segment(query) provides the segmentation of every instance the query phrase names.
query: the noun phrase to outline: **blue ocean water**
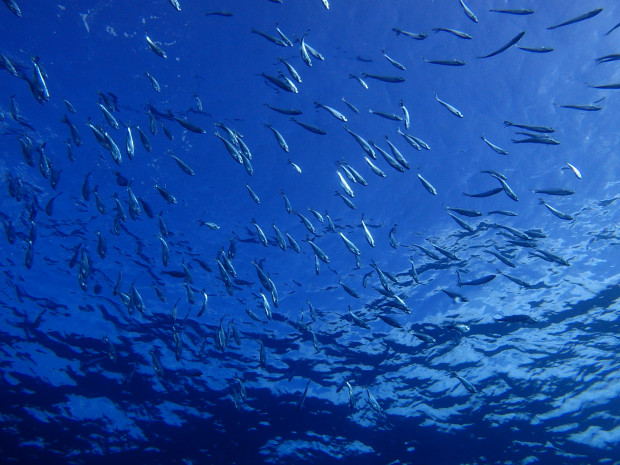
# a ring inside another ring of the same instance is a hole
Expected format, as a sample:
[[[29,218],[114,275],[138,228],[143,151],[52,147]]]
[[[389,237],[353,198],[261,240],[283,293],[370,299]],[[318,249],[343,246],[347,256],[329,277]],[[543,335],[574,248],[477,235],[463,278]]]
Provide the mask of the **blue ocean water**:
[[[619,280],[619,69],[620,7],[611,0],[592,2],[469,0],[475,23],[459,1],[351,0],[297,0],[181,1],[123,2],[117,0],[65,3],[17,0],[20,12],[0,8],[0,147],[2,243],[0,453],[3,463],[174,463],[563,464],[620,463]],[[344,127],[375,146],[373,159]],[[311,126],[310,131],[269,106],[301,112],[293,119]],[[389,140],[405,160],[386,160],[379,149],[392,156]],[[283,151],[268,124],[281,134],[289,149]],[[590,18],[550,29],[591,11]],[[298,83],[278,56],[299,72]],[[126,147],[129,132],[136,149],[132,157]],[[530,15],[491,10],[534,10]],[[519,42],[486,59],[514,39]]]

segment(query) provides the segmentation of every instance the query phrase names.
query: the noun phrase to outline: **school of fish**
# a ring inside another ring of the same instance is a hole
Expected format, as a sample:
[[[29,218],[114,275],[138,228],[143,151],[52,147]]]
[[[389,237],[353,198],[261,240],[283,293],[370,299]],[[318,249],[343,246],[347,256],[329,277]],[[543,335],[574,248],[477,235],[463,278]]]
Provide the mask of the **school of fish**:
[[[524,67],[555,49],[528,41],[534,8],[482,8],[492,2],[451,0],[443,7],[460,13],[460,27],[403,20],[382,30],[413,48],[432,43],[416,60],[393,51],[380,41],[360,47],[323,36],[319,25],[306,30],[289,30],[283,17],[301,7],[292,0],[260,0],[274,18],[270,27],[240,27],[235,9],[201,11],[201,22],[230,28],[272,60],[253,64],[263,69],[244,77],[263,105],[239,109],[238,116],[211,114],[219,82],[206,83],[214,94],[205,99],[197,88],[188,102],[171,95],[176,85],[158,76],[183,72],[174,40],[154,26],[133,36],[133,51],[150,66],[130,70],[140,90],[141,107],[129,90],[94,80],[87,109],[83,95],[72,95],[53,72],[57,57],[0,49],[1,80],[9,109],[0,109],[3,156],[1,169],[5,187],[0,210],[5,232],[2,256],[8,325],[20,330],[10,338],[24,347],[68,345],[72,377],[102,376],[129,393],[145,383],[160,398],[185,398],[184,405],[226,421],[208,396],[196,402],[197,391],[208,390],[230,412],[247,412],[255,422],[278,422],[260,412],[265,389],[280,393],[284,407],[302,415],[308,410],[388,432],[409,416],[419,426],[432,417],[438,430],[454,432],[465,427],[441,411],[445,397],[473,423],[486,404],[497,407],[484,421],[501,423],[512,395],[534,396],[528,383],[547,389],[543,373],[514,378],[501,363],[521,369],[516,348],[490,373],[481,356],[504,344],[549,356],[568,349],[569,342],[527,340],[544,328],[569,325],[579,312],[571,306],[566,321],[548,302],[569,296],[555,293],[591,258],[581,245],[571,246],[564,236],[587,238],[599,260],[612,259],[619,239],[615,197],[594,201],[579,193],[597,174],[580,169],[586,156],[562,151],[571,135],[561,129],[567,111],[580,112],[585,120],[602,112],[620,85],[611,67],[620,60],[620,52],[592,58],[592,66],[609,67],[608,80],[578,84],[593,100],[541,102],[557,110],[556,120],[530,121],[498,116],[496,126],[474,136],[478,144],[461,162],[458,182],[433,162],[471,117],[492,110],[458,102],[460,95],[439,86],[423,98],[433,103],[432,115],[422,113],[404,90],[415,76],[485,66],[503,54],[525,54]],[[620,24],[601,30],[607,9],[600,7],[571,16],[559,10],[546,28],[549,35],[574,28],[612,40]],[[161,0],[149,8],[163,11],[148,24],[155,24],[171,14],[191,16],[198,8],[177,0]],[[512,26],[493,43],[477,43],[476,34],[486,23],[505,20]],[[411,196],[438,225],[412,227],[416,213],[399,207],[401,195]],[[3,0],[15,32],[31,15],[26,1]],[[510,160],[541,157],[526,189]],[[324,17],[346,7],[342,1],[306,0],[300,3]],[[421,118],[435,117],[446,135],[440,139],[418,132]],[[39,124],[37,115],[20,110],[26,96],[53,116],[49,124]],[[336,433],[323,442],[352,457],[371,452],[338,442]],[[306,90],[318,80],[343,97],[329,101]],[[618,295],[612,272],[599,278],[611,298]],[[261,445],[273,459],[287,439]],[[454,42],[471,49],[472,59],[453,56]],[[601,304],[597,318],[617,323],[617,316]],[[544,415],[522,410],[524,421],[544,424]],[[411,225],[389,220],[390,211],[411,219]],[[493,156],[493,166],[477,162],[477,152]],[[557,443],[546,452],[565,454],[571,447]],[[540,179],[560,176],[562,184],[540,184]],[[402,441],[412,451],[421,446],[410,438]],[[226,185],[226,194],[210,187],[216,181]],[[364,106],[360,93],[372,96],[373,105]],[[617,328],[608,343],[618,349]],[[67,328],[65,336],[52,328],[56,323]],[[500,127],[509,143],[496,138]],[[332,176],[311,177],[319,169]],[[572,290],[586,301],[592,295]]]

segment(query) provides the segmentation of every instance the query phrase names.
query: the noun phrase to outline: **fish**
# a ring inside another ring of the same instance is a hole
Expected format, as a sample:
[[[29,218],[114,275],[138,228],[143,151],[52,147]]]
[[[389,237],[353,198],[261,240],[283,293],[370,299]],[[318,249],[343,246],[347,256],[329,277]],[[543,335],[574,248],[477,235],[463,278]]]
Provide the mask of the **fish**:
[[[203,15],[208,16],[212,15],[215,16],[232,17],[233,15],[233,13],[229,11],[213,11],[211,12],[207,12]]]
[[[304,35],[301,40],[300,45],[300,53],[301,57],[304,62],[308,67],[312,67],[312,62],[309,56],[308,50],[307,46],[305,42],[305,36],[307,35]]]
[[[363,88],[368,89],[368,85],[363,79],[358,76],[353,74],[349,74],[349,78],[357,80]]]
[[[404,118],[403,120],[405,125],[405,128],[408,129],[410,128],[410,116],[408,110],[405,106],[402,99],[398,102],[400,107],[403,112]],[[399,129],[399,133],[405,135],[401,132],[400,131],[400,127]]]
[[[148,112],[149,120],[149,129],[152,135],[157,135],[157,120],[154,113],[152,112],[150,108],[149,108]]]
[[[461,259],[453,253],[446,249],[442,247],[435,244],[432,244],[435,249],[436,250],[446,257],[452,260],[456,261],[460,261]]]
[[[485,284],[489,282],[495,278],[497,274],[491,274],[478,278],[468,281],[462,282],[461,277],[459,270],[457,270],[457,284],[459,287],[466,286],[472,286]]]
[[[291,212],[298,216],[304,225],[311,234],[316,234],[316,230],[312,224],[305,216],[300,213],[296,211]]]
[[[548,53],[553,51],[555,50],[551,47],[543,47],[545,46],[537,47],[531,47],[517,46],[518,49],[529,52],[536,53]]]
[[[602,84],[598,85],[588,84],[587,83],[588,87],[599,89],[608,89],[615,90],[620,89],[620,82],[618,83]]]
[[[216,131],[214,134],[220,139],[225,146],[228,152],[234,160],[241,164],[242,163],[243,163],[242,157],[239,151],[231,142],[227,140]]]
[[[284,114],[290,116],[295,116],[300,115],[303,113],[301,110],[295,109],[290,109],[274,107],[266,103],[262,104],[270,109],[279,113]]]
[[[368,183],[362,175],[355,169],[346,162],[337,162],[337,165],[343,168],[349,179],[364,186],[368,186]]]
[[[575,191],[571,189],[555,188],[551,188],[549,189],[533,189],[532,192],[535,193],[550,195],[557,196],[566,196],[575,194]]]
[[[346,284],[341,281],[339,281],[339,283],[346,292],[350,295],[355,298],[360,298],[360,296],[356,291]]]
[[[471,233],[475,233],[475,228],[474,228],[461,219],[454,215],[448,212],[448,215],[452,218],[453,218],[455,222],[465,230]]]
[[[348,308],[348,312],[354,324],[363,328],[369,330],[371,329],[369,325],[359,317],[352,312],[351,307],[350,305]]]
[[[186,119],[183,119],[173,115],[173,119],[177,122],[185,129],[186,129],[191,132],[201,134],[205,134],[206,130]]]
[[[566,163],[567,166],[562,168],[563,169],[570,169],[573,173],[578,179],[582,179],[582,175],[580,171],[573,165],[567,162]]]
[[[289,119],[308,131],[315,134],[322,135],[326,135],[327,133],[326,131],[321,128],[302,122],[293,117],[290,117]]]
[[[5,69],[11,74],[16,77],[20,76],[19,75],[12,61],[5,55],[0,53],[0,62]]]
[[[289,214],[293,213],[293,210],[290,201],[283,190],[282,189],[280,193],[283,198],[285,205],[286,210]]]
[[[318,221],[322,223],[324,222],[324,218],[323,217],[318,211],[311,208],[307,208],[315,217]]]
[[[503,263],[512,268],[515,268],[516,266],[513,262],[503,255],[497,251],[489,250],[484,250],[484,252],[488,253],[494,256]]]
[[[354,112],[358,114],[359,114],[359,110],[351,103],[349,102],[343,97],[341,100]]]
[[[489,226],[491,226],[496,228],[500,228],[504,229],[508,231],[517,237],[518,237],[524,240],[529,241],[532,239],[527,233],[523,232],[509,226],[496,224],[493,224]]]
[[[297,412],[301,411],[302,408],[305,400],[307,396],[308,390],[311,381],[312,380],[308,379],[305,388],[301,397],[298,403],[297,404]],[[328,6],[327,0],[323,0],[323,3],[328,10],[329,8],[329,4]]]
[[[602,110],[602,106],[593,104],[581,105],[572,104],[574,105],[568,104],[563,104],[565,105],[554,103],[554,105],[560,108],[573,109],[583,111],[598,111]]]
[[[463,0],[459,0],[462,7],[464,11],[468,18],[472,20],[473,22],[478,23],[478,19],[476,16],[471,10],[464,2]]]
[[[289,244],[294,251],[299,254],[300,252],[301,254],[301,249],[299,245],[295,239],[287,232],[286,231],[285,235],[287,239]]]
[[[350,208],[354,210],[356,209],[356,207],[352,200],[350,200],[350,198],[337,191],[335,192],[335,196],[337,196],[341,198],[346,205]]]
[[[256,28],[251,28],[251,33],[253,33],[258,35],[268,40],[268,41],[280,46],[287,46],[287,43],[283,41],[283,40],[279,38],[263,32],[255,29]]]
[[[505,181],[508,179],[506,176],[499,172],[492,170],[481,170],[480,173],[493,175],[491,176],[498,178],[499,178]]]
[[[528,137],[525,139],[510,139],[514,143],[537,143],[551,145],[559,145],[560,141],[556,139],[545,134],[541,135],[537,134],[521,132],[517,132],[517,134],[524,135]]]
[[[365,238],[371,247],[375,247],[375,242],[373,237],[370,231],[366,225],[364,221],[364,215],[362,215],[361,222]]]
[[[296,86],[287,78],[283,76],[279,77],[268,75],[261,71],[260,75],[273,84],[277,87],[288,92],[295,93],[299,92]]]
[[[192,176],[196,175],[195,171],[186,163],[171,152],[169,152],[169,154],[183,172],[191,176]]]
[[[286,141],[280,132],[271,125],[270,123],[266,122],[264,125],[272,131],[279,145],[282,149],[284,152],[288,153],[289,151],[289,147]]]
[[[482,213],[476,210],[467,209],[445,206],[445,210],[452,211],[460,215],[470,217],[477,217],[482,216]]]
[[[162,254],[161,252],[163,267],[167,267],[169,261],[170,255],[169,247],[166,241],[162,236],[158,236],[162,246]]]
[[[169,0],[171,4],[177,11],[181,11],[181,7],[179,1],[177,0]]]
[[[289,159],[285,161],[294,168],[294,170],[301,174],[301,170],[300,166],[296,163],[292,162],[290,158]]]
[[[502,186],[502,188],[508,197],[517,202],[518,202],[518,198],[517,196],[504,179],[494,174],[491,175],[496,178],[500,183]]]
[[[340,235],[348,250],[355,255],[359,255],[361,254],[359,249],[341,232],[338,234]]]
[[[458,379],[465,389],[469,392],[473,394],[473,393],[477,393],[477,391],[476,387],[471,384],[468,380],[457,374],[453,372],[450,375]]]
[[[531,9],[528,9],[522,8],[520,9],[491,9],[488,11],[492,12],[508,14],[515,15],[529,15],[534,13],[535,11]]]
[[[612,32],[620,27],[620,22],[619,22],[610,29],[610,30],[603,34],[605,36],[607,36],[611,34]]]
[[[277,23],[275,28],[282,40],[286,45],[287,46],[293,46],[293,44],[290,40],[281,30],[278,25]]]
[[[386,323],[391,326],[398,329],[404,329],[403,325],[397,320],[388,315],[380,314],[376,315]]]
[[[396,121],[402,121],[404,117],[398,116],[400,115],[386,113],[369,109],[369,113],[391,120]]]
[[[331,107],[327,106],[315,101],[314,104],[316,109],[317,108],[322,108],[329,112],[332,116],[341,121],[346,122],[348,121],[346,117],[340,112]]]
[[[82,145],[82,141],[80,133],[77,127],[71,122],[67,116],[68,115],[63,115],[61,122],[67,124],[70,130],[71,138],[74,144],[78,147]]]
[[[294,67],[289,63],[287,61],[280,57],[278,57],[277,60],[285,65],[287,69],[291,75],[298,83],[302,83],[302,81],[301,77]]]
[[[373,163],[368,157],[364,157],[365,160],[369,166],[372,172],[381,177],[386,177],[386,174],[379,168],[375,165]]]
[[[570,266],[570,263],[565,259],[559,256],[539,248],[529,253],[532,256],[538,257],[550,262],[554,262],[564,266]]]
[[[405,78],[401,76],[385,75],[379,75],[363,72],[361,77],[369,78],[389,83],[400,83],[405,82]]]
[[[615,53],[613,54],[609,54],[601,57],[595,58],[595,60],[598,64],[616,61],[620,60],[620,53]]]
[[[568,214],[566,214],[549,205],[543,198],[539,199],[540,204],[544,205],[547,209],[557,217],[561,219],[569,221],[573,221],[574,217]]]
[[[35,87],[38,96],[42,102],[46,102],[50,100],[50,96],[45,77],[40,64],[39,65],[39,60],[40,60],[38,56],[33,56],[31,59],[34,69],[34,79]]]
[[[63,193],[61,192],[51,197],[46,204],[44,209],[47,216],[51,216],[53,214],[54,202],[55,199]]]
[[[22,17],[22,13],[20,8],[16,1],[14,0],[2,0],[4,1],[4,3],[11,12],[18,17]]]
[[[463,39],[468,39],[466,40],[472,39],[472,36],[464,32],[459,31],[457,30],[446,28],[437,27],[432,29],[435,32],[446,32],[456,36]]]
[[[324,60],[324,56],[322,54],[312,47],[306,42],[305,41],[305,46],[307,50],[311,55],[319,60],[323,61]]]
[[[495,56],[503,52],[520,41],[523,36],[525,35],[526,31],[522,31],[519,33],[504,45],[498,49],[488,54],[483,56],[479,56],[478,58],[487,58]]]
[[[263,246],[268,247],[268,241],[266,236],[264,232],[260,226],[258,225],[254,219],[250,222],[254,225],[259,241]]]
[[[155,187],[160,194],[164,200],[170,204],[177,204],[177,200],[174,195],[171,194],[168,190],[163,187],[158,185],[159,184],[155,184]]]
[[[364,138],[352,131],[348,129],[348,127],[343,125],[343,127],[356,141],[371,158],[376,159],[376,155],[373,149],[370,145]]]
[[[434,260],[440,260],[441,258],[436,254],[427,248],[423,246],[416,244],[412,244],[411,247],[417,247],[429,257]]]
[[[284,236],[278,227],[274,224],[271,225],[276,234],[276,241],[278,244],[278,248],[279,246],[282,250],[286,250],[286,239],[284,239]]]
[[[392,248],[397,249],[398,245],[398,243],[395,237],[396,232],[398,224],[394,224],[389,233],[389,237],[390,245]]]
[[[302,53],[302,58],[304,61],[308,60],[307,65],[311,66],[309,55],[311,55],[315,58],[319,60],[324,61],[324,56],[318,51],[312,47],[309,43],[305,41],[306,33],[302,39],[302,42],[304,53]],[[305,53],[306,57],[303,56]]]
[[[550,133],[554,133],[555,129],[549,127],[543,126],[534,126],[530,125],[513,123],[509,121],[504,121],[504,126],[508,127],[509,126],[516,127],[527,130],[537,132],[549,134]]]
[[[401,29],[394,27],[392,29],[397,35],[401,34],[416,40],[423,40],[427,38],[429,34],[423,33],[417,33],[405,31]]]
[[[402,167],[406,169],[410,169],[410,165],[409,164],[402,154],[388,138],[387,134],[385,137],[387,143],[394,158]]]
[[[588,12],[566,21],[546,28],[548,30],[552,30],[561,27],[577,23],[591,18],[596,16],[603,11],[603,8],[598,8]]]
[[[429,181],[427,181],[418,171],[417,175],[425,189],[431,194],[433,195],[437,195],[437,191]]]
[[[524,288],[529,289],[533,287],[531,284],[525,281],[515,277],[502,272],[498,270],[497,273],[505,277],[516,284]]]
[[[145,37],[150,49],[157,55],[165,59],[167,58],[167,55],[165,51],[158,45],[147,35]]]
[[[265,296],[262,292],[259,292],[261,299],[262,305],[268,320],[271,320],[273,317],[269,302]]]
[[[249,185],[250,184],[246,184],[246,188],[248,191],[250,196],[255,203],[260,204],[260,199],[259,197]]]
[[[435,99],[442,105],[447,109],[454,115],[460,118],[461,118],[465,117],[463,115],[458,109],[444,101],[440,99],[439,98],[435,92]]]
[[[147,152],[151,152],[152,150],[152,146],[148,137],[140,127],[141,126],[136,126],[136,129],[138,133],[141,142],[143,146]]]
[[[397,132],[415,149],[419,151],[420,150],[422,149],[422,146],[419,144],[418,139],[410,135],[403,132],[402,132],[400,128],[398,128]]]
[[[395,67],[398,69],[402,70],[406,70],[406,68],[404,65],[393,59],[386,54],[384,49],[382,49],[381,52],[384,57]]]
[[[462,60],[457,59],[447,60],[429,60],[425,58],[423,59],[426,63],[442,65],[449,66],[462,66],[466,65],[466,62]]]
[[[424,342],[426,342],[432,344],[436,342],[435,338],[427,334],[410,330],[409,333],[416,337]]]
[[[463,303],[470,302],[468,298],[460,294],[442,288],[440,290],[457,303]]]
[[[509,152],[492,143],[488,140],[485,138],[484,133],[481,138],[487,145],[497,153],[500,154],[505,155],[509,155]]]
[[[400,172],[404,172],[404,167],[393,157],[385,151],[379,147],[371,141],[371,143],[376,150],[380,153],[389,165],[395,169]]]
[[[161,92],[161,87],[157,80],[148,72],[145,72],[145,74],[149,80],[152,87],[156,92]]]

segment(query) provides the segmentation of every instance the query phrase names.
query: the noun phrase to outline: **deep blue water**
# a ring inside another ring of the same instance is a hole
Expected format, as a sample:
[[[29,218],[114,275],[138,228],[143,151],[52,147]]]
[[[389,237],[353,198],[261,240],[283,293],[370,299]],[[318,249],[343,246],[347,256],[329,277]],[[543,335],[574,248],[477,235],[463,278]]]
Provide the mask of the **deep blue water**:
[[[5,233],[1,239],[0,454],[4,463],[166,463],[543,464],[620,463],[619,258],[620,140],[618,90],[592,87],[620,83],[620,60],[597,58],[620,53],[620,23],[620,9],[614,1],[468,1],[479,22],[473,22],[458,1],[331,1],[328,11],[320,0],[182,1],[178,12],[168,0],[148,2],[95,1],[62,3],[18,0],[22,17],[0,7],[0,52],[16,69],[0,68],[1,215]],[[365,152],[342,125],[391,154],[387,136],[410,166],[397,171],[375,149],[380,177],[364,161]],[[278,57],[287,60],[301,75],[297,93],[284,91],[260,75],[293,79]],[[264,104],[303,112],[294,118],[326,132],[314,134]],[[301,253],[279,247],[274,225],[298,241]],[[243,162],[240,140],[250,149],[252,170],[232,158],[216,131],[231,144],[233,155]],[[301,38],[324,57],[305,64],[299,51]],[[364,74],[405,78],[398,84],[365,77],[368,89],[348,76]],[[503,187],[488,170],[504,175],[507,188],[489,197],[465,197]],[[276,27],[294,44],[283,47],[251,31],[255,29],[281,40]],[[431,148],[416,150],[398,132],[422,138]],[[315,229],[314,234],[285,205],[282,192]],[[554,29],[547,28],[603,7],[591,18]],[[494,56],[481,59],[523,32],[519,43]],[[551,134],[504,125],[504,121],[552,129]],[[281,133],[290,148],[286,154],[265,122]],[[125,150],[128,126],[136,144],[133,159]],[[344,124],[314,102],[334,108],[348,118]],[[353,182],[341,164],[354,168],[367,183]],[[530,8],[534,14],[516,15],[488,10]],[[394,32],[393,28],[428,35],[422,41]],[[460,119],[439,103],[434,94],[463,113]],[[148,47],[147,35],[167,54],[164,59]],[[469,34],[470,40],[432,28],[449,28]],[[63,114],[76,126],[80,139],[73,140]],[[116,130],[104,116],[102,105],[119,121]],[[464,66],[427,63],[438,60],[463,60]],[[264,231],[269,244],[262,246],[254,222]],[[140,140],[138,125],[150,141],[150,153]],[[110,140],[117,144],[122,160],[114,161]],[[110,138],[98,141],[87,122]],[[437,192],[433,196],[418,179],[418,172]],[[370,110],[396,115],[401,121],[373,115]],[[308,239],[330,260],[319,261]],[[341,233],[359,249],[355,254],[345,246]],[[225,255],[236,270],[220,271]],[[566,196],[532,192],[560,188]],[[546,54],[516,48],[552,47]],[[271,279],[262,284],[254,263]],[[365,237],[362,219],[374,239],[374,247]],[[407,130],[400,101],[411,115]],[[482,135],[509,155],[494,152]],[[334,221],[321,223],[309,208]],[[131,212],[131,195],[138,199],[139,210]],[[381,51],[406,68],[398,70]],[[346,293],[340,282],[350,286],[358,297]],[[228,137],[218,122],[239,135]],[[355,195],[347,195],[338,172]],[[173,118],[196,125],[193,132]],[[159,83],[159,93],[151,84],[147,72]],[[167,201],[155,185],[175,197]],[[38,57],[41,81],[31,57]],[[191,168],[182,170],[171,154]],[[162,240],[170,256],[164,264]],[[267,318],[262,296],[273,314]],[[261,199],[256,204],[246,185]],[[442,289],[462,296],[453,300]]]

